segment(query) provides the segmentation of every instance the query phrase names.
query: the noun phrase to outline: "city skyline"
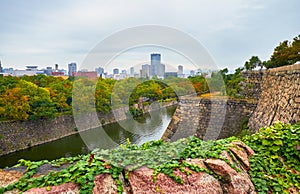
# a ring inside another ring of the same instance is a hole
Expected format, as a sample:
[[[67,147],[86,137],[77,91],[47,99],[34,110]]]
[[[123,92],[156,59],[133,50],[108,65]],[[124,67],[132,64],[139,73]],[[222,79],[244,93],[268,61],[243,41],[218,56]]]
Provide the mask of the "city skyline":
[[[195,70],[186,69],[185,71],[183,65],[179,64],[175,70],[173,66],[172,72],[165,69],[166,65],[161,62],[162,57],[160,53],[150,53],[150,59],[151,59],[149,63],[145,63],[138,67],[131,66],[130,68],[125,69],[113,68],[112,72],[108,72],[104,67],[97,67],[93,70],[83,69],[78,69],[78,65],[75,61],[68,64],[68,70],[63,69],[59,69],[59,65],[55,64],[53,69],[52,67],[40,68],[36,65],[26,66],[26,69],[24,69],[2,68],[1,59],[0,62],[0,73],[4,74],[5,76],[10,75],[14,76],[33,75],[42,74],[56,76],[82,76],[89,75],[86,77],[94,77],[96,76],[106,78],[123,79],[127,77],[138,77],[151,78],[156,75],[159,78],[163,79],[170,76],[181,77],[186,77],[190,75],[194,76],[196,74],[190,72],[203,71],[199,69]]]
[[[71,60],[66,64],[57,63],[53,64],[40,64],[36,63],[30,64],[24,64],[19,68],[15,68],[7,64],[2,63],[2,67],[7,68],[12,68],[18,70],[22,70],[25,66],[32,65],[38,66],[41,69],[45,69],[49,67],[53,67],[57,64],[60,66],[58,67],[68,70],[69,64],[76,63],[78,70],[86,70],[86,69],[91,71],[99,67],[105,68],[107,73],[113,73],[113,69],[117,68],[121,69],[125,69],[128,71],[130,71],[129,67],[136,66],[137,69],[142,68],[141,66],[145,64],[151,64],[151,54],[158,53],[164,56],[161,58],[162,64],[165,64],[166,71],[171,71],[177,68],[177,65],[184,65],[186,70],[188,71],[197,69],[199,66],[194,65],[192,61],[191,61],[181,54],[173,51],[166,48],[149,46],[142,47],[143,52],[142,52],[137,55],[134,55],[137,53],[136,50],[141,50],[140,48],[136,48],[125,51],[118,55],[106,65],[94,63],[95,64],[89,65],[93,68],[88,68],[85,64],[81,64],[74,60]],[[132,59],[127,61],[123,63],[124,59]],[[1,57],[0,60],[1,62]]]
[[[1,10],[0,17],[1,28],[0,37],[0,58],[4,66],[20,69],[27,65],[36,65],[51,66],[57,64],[66,69],[68,64],[73,61],[81,64],[91,49],[102,40],[114,33],[130,27],[151,24],[171,27],[187,33],[199,41],[211,54],[219,68],[235,69],[243,65],[251,56],[256,55],[263,60],[269,59],[275,47],[284,40],[289,40],[298,35],[299,31],[298,19],[300,15],[297,9],[300,5],[300,1],[294,0],[284,2],[279,0],[269,1],[260,1],[254,0],[248,1],[238,0],[220,1],[216,0],[204,2],[194,1],[185,2],[181,1],[159,1],[145,2],[135,1],[133,6],[129,3],[124,4],[120,1],[105,2],[101,1],[93,1],[89,3],[79,0],[71,1],[55,1],[39,3],[33,0],[22,2],[13,0],[9,1],[0,1]],[[120,64],[132,64],[136,59],[125,57]],[[144,49],[135,51],[134,55],[138,58],[145,54]],[[166,55],[167,63],[172,64],[176,61],[184,63]],[[155,10],[157,14],[153,14],[151,10]]]

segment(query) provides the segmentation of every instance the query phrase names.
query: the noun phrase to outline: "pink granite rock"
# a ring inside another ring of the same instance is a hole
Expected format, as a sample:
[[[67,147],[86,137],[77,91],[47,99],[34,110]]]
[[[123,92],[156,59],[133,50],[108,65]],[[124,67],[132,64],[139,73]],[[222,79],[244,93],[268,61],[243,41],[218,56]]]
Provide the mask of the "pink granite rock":
[[[79,186],[74,183],[66,183],[61,185],[55,186],[46,187],[40,188],[34,188],[29,190],[23,193],[26,194],[63,194],[78,194],[79,192]]]
[[[187,175],[178,170],[175,170],[174,174],[180,177],[184,182],[184,184],[177,183],[172,179],[166,175],[161,173],[157,175],[157,179],[155,183],[153,181],[153,170],[144,167],[133,172],[129,173],[129,180],[132,190],[132,194],[149,194],[154,193],[177,194],[191,194],[206,193],[210,193],[214,194],[223,193],[220,183],[213,177],[205,173],[199,172],[201,173],[192,172],[192,175]],[[199,161],[192,161],[193,163],[197,163]]]
[[[248,160],[248,156],[244,149],[239,147],[231,147],[229,148],[230,150],[234,155],[243,165],[246,169],[247,170],[251,169],[250,168],[250,164]]]
[[[240,141],[234,141],[230,144],[232,144],[244,149],[246,151],[247,155],[251,157],[254,153],[254,151],[248,146],[244,143]]]
[[[223,188],[223,189],[226,193],[235,194],[252,194],[256,193],[254,186],[251,181],[249,175],[242,171],[243,172],[238,172],[229,166],[225,161],[217,159],[206,159],[204,163],[212,170],[217,174],[223,177],[224,183],[222,184]]]
[[[103,174],[95,176],[95,180],[94,181],[95,185],[93,191],[94,194],[118,194],[117,187],[111,175],[107,174]]]

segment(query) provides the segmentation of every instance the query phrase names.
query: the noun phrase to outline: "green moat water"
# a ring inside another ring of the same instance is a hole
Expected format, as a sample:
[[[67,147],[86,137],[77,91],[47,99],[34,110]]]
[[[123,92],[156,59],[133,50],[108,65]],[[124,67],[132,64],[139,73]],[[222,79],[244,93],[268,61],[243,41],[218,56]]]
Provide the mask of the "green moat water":
[[[123,129],[128,123],[128,121],[124,121],[119,123],[114,123],[103,126],[105,136],[94,136],[102,129],[97,128],[86,131],[79,134],[72,135],[58,140],[33,147],[0,157],[0,168],[15,165],[19,159],[23,159],[35,161],[42,160],[51,160],[63,157],[69,157],[90,152],[89,148],[112,148],[104,144],[108,138],[117,145],[118,144],[126,144],[127,137],[131,143],[139,145],[147,141],[160,139],[171,120],[173,114],[177,106],[172,106],[160,111],[152,112],[152,114],[146,114],[139,118],[135,119],[136,125],[129,121],[130,130]],[[93,137],[88,141],[84,137]]]

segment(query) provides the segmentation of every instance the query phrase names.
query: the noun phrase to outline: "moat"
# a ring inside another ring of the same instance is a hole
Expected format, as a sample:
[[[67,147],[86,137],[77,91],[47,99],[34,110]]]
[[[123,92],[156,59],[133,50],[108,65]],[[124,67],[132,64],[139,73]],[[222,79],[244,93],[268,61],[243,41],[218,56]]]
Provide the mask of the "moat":
[[[15,165],[19,159],[24,159],[36,161],[41,160],[51,160],[63,157],[68,157],[75,156],[79,154],[84,154],[89,152],[89,147],[92,145],[86,145],[86,143],[82,140],[81,135],[92,135],[99,129],[97,128],[82,132],[84,134],[76,134],[51,142],[36,146],[0,157],[0,168]],[[126,143],[127,137],[131,143],[137,144],[139,145],[143,143],[148,141],[160,139],[167,127],[171,120],[173,114],[177,106],[172,106],[168,107],[162,111],[153,112],[153,115],[158,116],[160,115],[161,120],[151,119],[150,114],[146,114],[136,119],[140,123],[142,123],[144,133],[139,132],[141,129],[137,127],[133,127],[130,132],[121,127],[119,123],[108,124],[102,127],[106,133],[114,142],[118,144],[122,144]],[[106,138],[104,137],[96,138],[98,142],[104,141],[100,138]],[[102,148],[108,148],[104,144]],[[93,144],[96,142],[89,142],[89,144]]]

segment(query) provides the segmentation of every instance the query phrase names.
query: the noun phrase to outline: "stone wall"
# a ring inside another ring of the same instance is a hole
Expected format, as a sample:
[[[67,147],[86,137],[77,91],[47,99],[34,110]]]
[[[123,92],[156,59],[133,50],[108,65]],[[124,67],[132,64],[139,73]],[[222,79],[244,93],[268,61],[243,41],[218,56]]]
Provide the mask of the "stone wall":
[[[202,139],[216,139],[225,138],[230,136],[240,134],[243,124],[247,123],[248,119],[256,108],[256,102],[252,100],[227,99],[222,97],[206,98],[188,97],[190,98],[186,98],[180,99],[179,103],[171,122],[163,136],[163,139],[166,140],[174,141],[178,139],[192,135],[196,135]]]
[[[263,75],[263,71],[245,71],[247,72],[242,72],[242,78],[243,76],[246,80],[243,84],[243,90],[242,94],[245,98],[250,99],[259,99],[259,98],[261,94],[261,86]]]
[[[176,110],[171,122],[163,136],[163,140],[174,140],[191,135],[196,135],[203,139],[210,139],[225,138],[230,136],[239,134],[241,131],[241,126],[249,120],[248,125],[253,133],[263,127],[271,125],[276,121],[280,121],[284,123],[294,123],[300,121],[300,64],[293,65],[266,70],[252,71],[244,72],[243,75],[246,79],[244,86],[245,91],[243,95],[247,98],[243,100],[220,98],[201,98],[189,97],[180,99],[179,105]]]
[[[76,133],[76,127],[74,122],[72,116],[67,115],[61,116],[56,118],[52,120],[46,119],[35,121],[26,121],[0,122],[0,133],[2,137],[0,140],[0,155],[4,155],[9,153],[23,149],[46,142],[52,141],[62,137]]]
[[[249,120],[249,127],[254,131],[258,131],[259,128],[271,125],[276,121],[280,121],[284,123],[294,123],[300,121],[300,64],[295,65],[286,66],[263,71],[263,75],[261,81],[261,93],[258,99],[258,105],[255,111]]]

